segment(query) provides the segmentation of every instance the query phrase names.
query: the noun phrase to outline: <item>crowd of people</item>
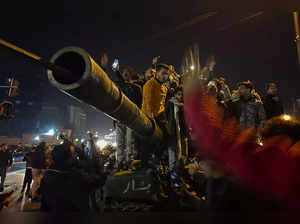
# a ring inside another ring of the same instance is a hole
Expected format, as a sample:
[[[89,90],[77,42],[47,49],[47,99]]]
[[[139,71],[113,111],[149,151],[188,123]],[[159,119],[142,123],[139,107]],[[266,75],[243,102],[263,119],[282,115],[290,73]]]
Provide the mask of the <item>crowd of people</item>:
[[[237,188],[237,184],[232,187],[228,172],[218,161],[203,149],[202,140],[192,126],[200,123],[194,123],[197,119],[196,111],[200,111],[204,108],[193,106],[195,114],[185,113],[184,109],[189,111],[188,107],[184,102],[184,91],[189,88],[189,81],[185,81],[183,76],[178,76],[171,65],[158,63],[156,56],[151,67],[145,71],[144,76],[135,76],[132,69],[125,68],[121,74],[118,67],[111,79],[117,78],[116,83],[119,87],[147,116],[155,121],[164,133],[164,137],[161,142],[152,144],[142,144],[138,135],[133,136],[125,133],[132,132],[129,128],[120,123],[117,124],[118,132],[117,138],[118,148],[117,163],[120,164],[130,157],[125,153],[132,152],[133,148],[138,152],[135,159],[140,159],[143,168],[151,168],[153,158],[162,159],[167,153],[169,170],[170,174],[178,173],[178,164],[188,165],[196,156],[200,168],[204,170],[207,179],[206,184],[205,199],[207,207],[214,210],[226,196],[226,191],[234,191],[243,193],[228,196],[227,202],[236,200],[236,195],[243,196],[245,191]],[[266,136],[260,136],[261,130],[266,130],[265,126],[268,126],[273,119],[278,119],[282,122],[296,122],[296,119],[284,114],[284,109],[279,94],[277,83],[273,82],[265,84],[265,93],[262,98],[257,92],[253,83],[250,80],[239,82],[236,90],[230,90],[224,77],[213,74],[216,63],[214,56],[208,58],[207,63],[196,76],[192,78],[194,83],[202,82],[204,91],[213,98],[218,108],[222,110],[222,117],[213,119],[223,119],[225,123],[232,120],[236,123],[227,123],[228,127],[221,126],[230,133],[234,132],[237,137],[240,132],[252,130],[252,142],[258,146],[263,145],[262,139]],[[215,139],[211,139],[204,130],[205,124],[211,118],[206,114],[207,121],[203,122],[201,137],[206,138],[213,142],[219,142]],[[214,106],[207,110],[214,114]],[[101,65],[106,68],[107,63]],[[235,207],[240,207],[236,203]]]
[[[101,60],[101,66],[125,95],[147,116],[156,123],[163,133],[163,139],[159,142],[145,142],[141,136],[119,121],[114,121],[117,135],[117,145],[114,159],[110,156],[112,168],[118,171],[131,169],[135,171],[132,161],[140,161],[140,170],[151,170],[158,164],[162,165],[162,160],[167,161],[169,179],[173,179],[170,183],[175,190],[178,186],[188,186],[184,180],[180,179],[181,169],[188,168],[189,179],[190,183],[195,182],[195,169],[203,170],[205,177],[205,184],[190,184],[190,192],[194,191],[203,198],[196,198],[204,203],[206,208],[213,210],[222,209],[228,210],[240,208],[240,204],[235,200],[245,201],[245,207],[253,206],[255,202],[271,198],[272,206],[281,207],[273,202],[284,195],[279,188],[270,189],[271,193],[259,200],[260,194],[254,195],[257,191],[265,193],[267,187],[272,188],[271,184],[287,187],[275,178],[270,177],[266,174],[275,175],[271,170],[266,169],[266,173],[262,172],[262,177],[255,177],[260,175],[258,168],[264,169],[263,162],[269,165],[275,166],[281,165],[271,161],[275,156],[263,157],[266,161],[252,158],[254,153],[268,146],[265,139],[279,135],[292,136],[293,141],[298,141],[300,135],[299,122],[295,119],[284,114],[284,109],[280,98],[277,84],[273,82],[267,83],[265,87],[265,96],[261,97],[256,90],[254,85],[250,80],[239,82],[236,90],[230,90],[223,76],[216,76],[214,70],[216,62],[214,57],[209,57],[206,64],[199,73],[190,78],[186,78],[189,74],[178,75],[173,66],[158,62],[158,57],[154,58],[150,67],[141,75],[137,75],[131,67],[126,67],[121,71],[118,64],[111,70],[108,65],[108,59],[105,54]],[[88,210],[90,197],[95,194],[95,190],[104,184],[105,178],[104,161],[107,162],[108,157],[102,158],[94,149],[88,154],[64,137],[64,143],[55,147],[50,153],[49,148],[43,143],[32,149],[24,158],[27,163],[22,193],[26,190],[26,194],[34,200],[41,201],[41,210],[45,211],[60,210]],[[4,183],[7,169],[12,163],[11,155],[7,152],[7,145],[2,144],[0,154],[1,190],[3,191]],[[167,199],[167,190],[162,186],[161,194]],[[96,147],[91,139],[91,149]],[[285,165],[289,160],[282,160]],[[282,161],[278,157],[276,162]],[[252,184],[255,180],[259,184]],[[53,191],[59,187],[60,191]],[[72,196],[76,194],[77,200]],[[281,154],[275,154],[284,158]],[[66,201],[73,203],[62,203]],[[69,193],[67,189],[72,189]]]
[[[185,144],[190,137],[190,129],[186,124],[183,111],[184,106],[183,87],[183,75],[178,75],[175,71],[172,65],[158,63],[158,56],[153,59],[151,67],[146,70],[143,75],[136,75],[131,67],[125,67],[121,73],[119,65],[111,71],[108,67],[108,59],[105,54],[101,60],[102,67],[111,75],[111,78],[129,99],[133,102],[150,118],[154,119],[162,130],[164,134],[164,141],[159,148],[169,149],[170,167],[174,167],[174,151],[178,158],[178,148],[180,149],[179,158],[184,158],[188,157],[187,147]],[[226,83],[226,79],[222,76],[217,77],[214,73],[216,62],[214,56],[208,58],[206,65],[198,75],[197,79],[202,80],[206,83],[207,89],[216,99],[218,103],[225,109],[228,116],[234,116],[239,122],[240,126],[245,129],[250,128],[254,128],[258,129],[265,121],[285,113],[279,95],[277,84],[274,82],[267,83],[265,89],[266,93],[264,97],[259,96],[251,80],[238,82],[237,89],[231,91]],[[116,122],[118,151],[117,156],[117,161],[121,164],[124,159],[128,160],[130,154],[134,153],[134,146],[139,154],[137,158],[142,160],[145,166],[151,156],[153,149],[158,147],[151,145],[141,145],[139,137],[134,135],[130,129],[120,122]],[[142,146],[142,150],[137,148]],[[190,152],[193,155],[192,149]],[[180,141],[178,144],[178,137]]]
[[[265,97],[260,97],[250,81],[240,82],[237,91],[232,91],[232,99],[226,102],[225,97],[221,102],[216,93],[216,87],[211,87],[203,80],[192,79],[185,86],[185,116],[191,129],[199,151],[204,155],[203,163],[207,171],[207,206],[213,211],[255,212],[254,214],[265,212],[271,212],[294,211],[299,209],[299,181],[297,175],[298,170],[300,123],[295,117],[285,114],[278,92],[276,83],[266,83],[266,93]]]

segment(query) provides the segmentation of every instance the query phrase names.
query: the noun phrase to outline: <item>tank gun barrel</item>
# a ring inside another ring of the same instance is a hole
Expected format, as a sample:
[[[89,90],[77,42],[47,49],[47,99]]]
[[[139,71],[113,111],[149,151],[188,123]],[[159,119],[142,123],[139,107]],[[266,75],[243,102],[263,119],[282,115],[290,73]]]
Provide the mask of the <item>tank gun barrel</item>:
[[[124,94],[111,80],[105,72],[93,59],[86,51],[78,47],[67,47],[62,49],[55,53],[49,61],[46,60],[32,53],[3,40],[0,38],[0,46],[21,57],[24,59],[48,69],[47,73],[50,83],[57,88],[72,97],[80,101],[88,104],[97,110],[102,112],[114,119],[119,121],[135,131],[139,135],[150,141],[156,141],[161,139],[163,135],[161,130],[153,120],[149,118],[131,101]]]
[[[61,74],[59,70],[48,70],[48,78],[51,84],[62,91],[80,101],[88,104],[112,118],[119,121],[135,131],[139,135],[150,141],[156,141],[161,139],[163,135],[161,130],[154,121],[149,118],[131,101],[124,94],[108,76],[105,72],[93,59],[86,51],[78,47],[67,47],[56,52],[50,60],[51,63],[64,68],[71,72],[73,76],[66,76],[65,74]]]

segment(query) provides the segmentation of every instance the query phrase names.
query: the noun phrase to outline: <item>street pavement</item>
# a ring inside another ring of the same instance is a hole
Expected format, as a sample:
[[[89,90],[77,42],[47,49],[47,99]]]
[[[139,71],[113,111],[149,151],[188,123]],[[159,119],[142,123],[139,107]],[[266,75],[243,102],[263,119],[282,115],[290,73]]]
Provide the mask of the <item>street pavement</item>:
[[[22,186],[26,168],[26,163],[24,162],[15,162],[17,163],[13,163],[12,168],[8,170],[6,179],[4,192],[0,193],[0,197],[2,195],[7,198],[2,198],[8,205],[9,206],[4,206],[1,211],[8,212],[17,212],[29,210],[33,207],[37,207],[39,206],[35,204],[29,205],[31,204],[29,199],[23,194],[21,194]],[[0,203],[4,203],[2,202],[4,201],[0,202]]]
[[[26,162],[16,162],[12,165],[11,169],[8,170],[7,175],[8,176],[13,175],[17,173],[25,172],[26,166]]]

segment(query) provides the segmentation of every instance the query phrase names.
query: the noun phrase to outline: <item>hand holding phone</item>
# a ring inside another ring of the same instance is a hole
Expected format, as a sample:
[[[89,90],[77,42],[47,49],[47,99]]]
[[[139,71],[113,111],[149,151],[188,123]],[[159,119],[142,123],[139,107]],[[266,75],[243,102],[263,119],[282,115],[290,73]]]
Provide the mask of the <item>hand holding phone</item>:
[[[113,64],[112,65],[113,70],[117,70],[119,63],[118,59],[115,59]]]

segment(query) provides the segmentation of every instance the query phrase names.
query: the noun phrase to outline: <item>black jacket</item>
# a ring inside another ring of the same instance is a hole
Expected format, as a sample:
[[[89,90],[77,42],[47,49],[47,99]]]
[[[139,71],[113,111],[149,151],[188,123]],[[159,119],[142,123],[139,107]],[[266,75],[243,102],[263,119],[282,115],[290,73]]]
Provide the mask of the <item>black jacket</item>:
[[[232,116],[236,118],[242,128],[258,128],[262,121],[266,119],[264,108],[261,102],[257,101],[254,97],[246,101],[242,99],[240,99],[236,101],[231,101],[227,103],[229,112]]]
[[[174,97],[169,100],[166,105],[165,112],[166,115],[168,120],[168,129],[169,135],[170,135],[176,138],[176,124],[174,110]],[[179,108],[178,115],[179,119],[180,131],[181,137],[186,136],[187,136],[188,130],[187,132],[187,127],[185,123],[184,115],[183,106],[178,106]]]
[[[11,166],[12,164],[13,159],[12,158],[12,153],[7,150],[5,152],[1,150],[0,151],[0,168],[4,168],[8,166]]]
[[[267,120],[280,115],[284,113],[284,111],[282,103],[280,101],[278,102],[274,100],[273,101],[273,96],[269,95],[266,95],[262,100],[263,102]]]
[[[75,166],[76,168],[77,162],[75,157],[72,153],[68,148],[69,148],[69,144],[65,144],[61,145],[56,145],[51,153],[51,157],[53,162],[50,167],[50,169],[52,169],[64,171],[72,171]]]
[[[30,159],[32,167],[32,168],[37,169],[45,169],[46,167],[46,159],[45,152],[43,150],[39,150],[35,152],[32,152],[30,155]]]
[[[114,75],[113,81],[128,98],[140,108],[141,108],[142,102],[142,90],[140,86],[136,84],[127,82],[125,82],[121,75],[122,74],[118,71],[116,71]]]
[[[23,161],[26,161],[26,169],[28,167],[32,167],[31,162],[31,154],[34,152],[28,152],[30,153],[26,153],[24,157]]]
[[[117,85],[126,96],[134,103],[140,108],[141,108],[142,102],[142,92],[141,88],[137,85],[131,83],[125,82],[116,82]]]

